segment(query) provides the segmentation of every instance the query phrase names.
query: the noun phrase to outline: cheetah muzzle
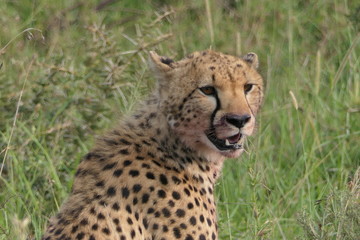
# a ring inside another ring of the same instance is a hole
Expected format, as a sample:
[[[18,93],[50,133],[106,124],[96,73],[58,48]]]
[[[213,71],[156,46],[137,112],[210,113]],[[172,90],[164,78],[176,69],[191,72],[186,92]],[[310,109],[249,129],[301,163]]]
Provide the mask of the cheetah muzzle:
[[[138,240],[218,240],[218,229],[214,188],[225,158],[238,157],[243,151],[245,138],[253,134],[255,127],[255,119],[263,99],[263,81],[257,71],[258,63],[256,54],[250,53],[241,58],[210,51],[196,52],[179,61],[157,55],[155,52],[150,52],[150,66],[158,80],[155,90],[138,108],[132,115],[124,117],[119,126],[100,137],[89,153],[82,159],[76,172],[71,194],[56,216],[52,218],[42,240]]]

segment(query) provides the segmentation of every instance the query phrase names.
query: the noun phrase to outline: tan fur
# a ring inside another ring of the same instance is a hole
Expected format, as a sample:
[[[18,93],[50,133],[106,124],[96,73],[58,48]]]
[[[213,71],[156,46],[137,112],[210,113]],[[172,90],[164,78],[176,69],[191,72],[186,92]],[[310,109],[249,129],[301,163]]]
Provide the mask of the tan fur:
[[[210,141],[206,132],[212,129],[215,137],[224,143],[225,139],[234,139],[234,135],[241,136],[238,143],[240,147],[246,136],[251,135],[255,125],[255,117],[261,104],[263,91],[263,80],[256,70],[258,63],[256,54],[248,54],[243,59],[211,51],[194,53],[180,61],[175,62],[150,52],[150,64],[159,83],[153,94],[139,108],[133,115],[125,118],[117,129],[111,131],[100,139],[90,153],[85,156],[77,171],[71,195],[63,205],[58,215],[52,218],[44,236],[44,240],[64,239],[115,240],[135,239],[154,240],[177,239],[194,240],[217,239],[217,228],[215,203],[213,194],[215,182],[220,173],[225,157],[238,157],[243,150],[239,149],[221,150]],[[249,116],[244,125],[240,127],[230,124],[229,116]],[[204,85],[216,88],[216,95],[205,95],[203,89]],[[251,90],[246,92],[250,85],[253,84]]]

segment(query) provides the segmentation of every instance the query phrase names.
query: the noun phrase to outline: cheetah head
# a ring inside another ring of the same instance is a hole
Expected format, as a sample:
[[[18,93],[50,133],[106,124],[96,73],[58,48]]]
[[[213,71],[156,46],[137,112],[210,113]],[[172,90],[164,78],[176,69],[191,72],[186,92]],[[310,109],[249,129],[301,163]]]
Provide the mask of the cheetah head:
[[[262,102],[263,94],[263,80],[256,70],[258,66],[258,59],[256,54],[250,53],[241,58],[210,51],[196,52],[181,60],[176,62],[168,58],[160,56],[154,52],[150,52],[150,64],[158,80],[158,91],[160,104],[159,109],[163,114],[169,126],[183,141],[188,147],[197,151],[210,159],[216,159],[216,157],[238,157],[243,150],[243,145],[245,138],[253,133],[255,126],[255,118]]]

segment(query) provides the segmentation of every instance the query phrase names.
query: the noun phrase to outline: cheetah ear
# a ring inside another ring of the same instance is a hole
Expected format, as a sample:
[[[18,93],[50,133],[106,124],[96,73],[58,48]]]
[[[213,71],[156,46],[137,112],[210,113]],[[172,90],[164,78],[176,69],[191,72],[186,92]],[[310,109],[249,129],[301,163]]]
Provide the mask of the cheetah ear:
[[[157,77],[165,77],[165,76],[168,72],[174,68],[173,63],[175,62],[171,59],[166,57],[160,56],[155,52],[154,51],[150,51],[149,54],[149,63],[150,67],[153,71]]]
[[[253,68],[257,69],[259,65],[258,58],[257,54],[256,54],[252,52],[251,52],[247,54],[243,57],[243,60],[250,64]]]

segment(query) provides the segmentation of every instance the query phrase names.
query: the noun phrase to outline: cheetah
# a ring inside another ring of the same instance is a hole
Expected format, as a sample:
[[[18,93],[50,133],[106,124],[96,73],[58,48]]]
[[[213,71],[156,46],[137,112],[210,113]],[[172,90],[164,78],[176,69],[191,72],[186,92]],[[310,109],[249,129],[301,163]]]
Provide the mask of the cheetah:
[[[133,239],[146,240],[170,240],[174,239],[193,240],[218,240],[218,230],[216,208],[214,197],[214,185],[219,175],[225,159],[238,157],[244,150],[243,146],[245,138],[253,133],[255,126],[255,117],[263,100],[263,79],[257,71],[259,59],[255,53],[250,53],[240,58],[209,50],[193,53],[178,62],[150,51],[149,64],[157,79],[157,85],[154,91],[138,108],[132,115],[123,118],[119,126],[98,139],[94,147],[82,160],[76,172],[71,194],[56,216],[52,218],[42,240],[129,240]]]

